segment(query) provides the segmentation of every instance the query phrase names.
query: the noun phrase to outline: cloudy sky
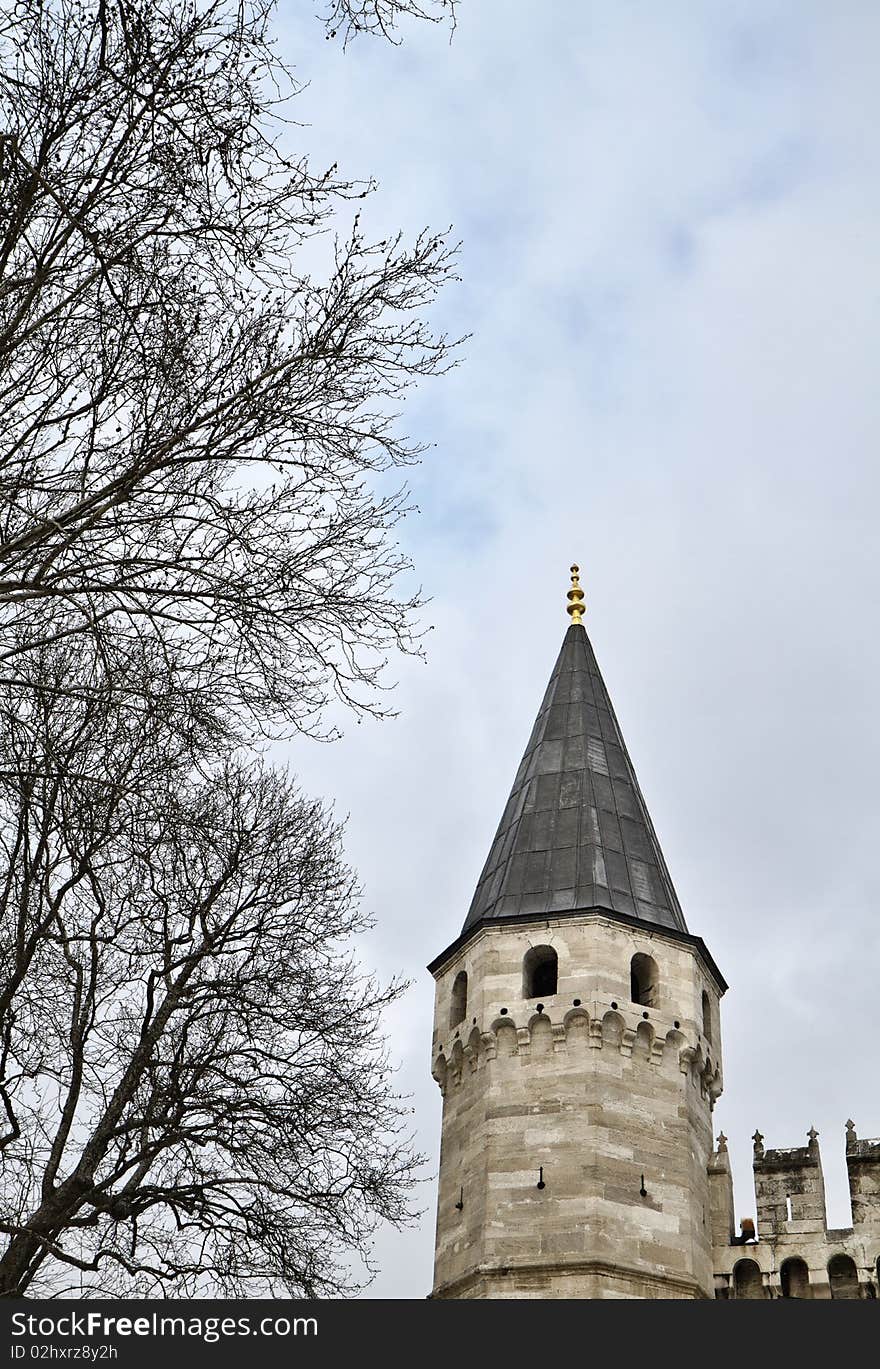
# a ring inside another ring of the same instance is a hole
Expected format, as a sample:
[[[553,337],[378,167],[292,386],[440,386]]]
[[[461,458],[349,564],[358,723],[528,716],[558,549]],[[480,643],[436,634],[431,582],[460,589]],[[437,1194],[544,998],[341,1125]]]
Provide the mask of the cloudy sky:
[[[731,986],[722,1006],[726,1089],[715,1115],[731,1141],[738,1216],[753,1213],[750,1134],[759,1126],[768,1146],[801,1145],[812,1123],[820,1132],[831,1225],[848,1225],[843,1123],[851,1115],[860,1136],[880,1136],[877,1040],[880,887],[878,466],[880,319],[880,89],[876,78],[880,9],[872,0],[461,0],[457,33],[412,24],[401,47],[359,40],[346,51],[325,39],[308,3],[281,0],[282,49],[309,87],[297,101],[298,143],[347,172],[380,180],[365,220],[378,234],[451,224],[462,243],[460,285],[447,291],[435,318],[456,334],[471,333],[458,369],[408,402],[407,430],[436,445],[412,481],[421,514],[402,533],[430,602],[428,663],[400,662],[396,722],[355,726],[333,748],[297,743],[285,753],[309,790],[334,796],[377,926],[362,953],[381,973],[404,972],[415,984],[388,1022],[402,1088],[412,1095],[421,1146],[435,1171],[441,1100],[428,1072],[433,984],[423,967],[458,934],[561,641],[569,562],[581,562],[589,630],[691,930],[704,938]],[[431,1287],[434,1189],[426,1182],[418,1228],[379,1235],[374,1297],[424,1297]]]

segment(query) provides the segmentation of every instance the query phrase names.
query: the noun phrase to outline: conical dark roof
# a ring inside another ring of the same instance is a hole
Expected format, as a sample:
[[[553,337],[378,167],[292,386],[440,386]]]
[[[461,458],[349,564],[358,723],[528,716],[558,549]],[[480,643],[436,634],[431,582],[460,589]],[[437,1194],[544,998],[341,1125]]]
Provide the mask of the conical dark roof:
[[[464,925],[465,932],[482,921],[513,916],[569,913],[585,909],[604,909],[678,931],[688,930],[585,628],[575,621],[568,629],[529,742]]]

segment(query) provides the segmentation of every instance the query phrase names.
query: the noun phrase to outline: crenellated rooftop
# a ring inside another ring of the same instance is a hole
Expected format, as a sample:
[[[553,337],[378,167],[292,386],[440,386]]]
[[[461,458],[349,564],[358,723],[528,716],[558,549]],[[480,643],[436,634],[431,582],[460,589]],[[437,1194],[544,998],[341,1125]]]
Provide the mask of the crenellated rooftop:
[[[859,1140],[852,1120],[846,1123],[846,1151],[853,1224],[846,1228],[827,1228],[823,1174],[817,1132],[811,1127],[807,1146],[765,1149],[760,1131],[753,1135],[757,1233],[747,1218],[741,1236],[735,1233],[733,1192],[726,1138],[722,1134],[708,1164],[717,1297],[876,1298],[880,1289],[880,1138]]]

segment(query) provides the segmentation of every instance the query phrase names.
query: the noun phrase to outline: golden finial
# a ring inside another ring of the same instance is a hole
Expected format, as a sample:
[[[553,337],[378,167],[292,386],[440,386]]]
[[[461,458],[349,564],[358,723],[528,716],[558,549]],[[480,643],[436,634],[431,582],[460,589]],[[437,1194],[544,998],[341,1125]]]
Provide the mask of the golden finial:
[[[571,575],[572,587],[567,594],[569,602],[567,608],[573,624],[580,624],[585,611],[584,598],[584,593],[579,584],[579,567],[575,563],[571,568]]]

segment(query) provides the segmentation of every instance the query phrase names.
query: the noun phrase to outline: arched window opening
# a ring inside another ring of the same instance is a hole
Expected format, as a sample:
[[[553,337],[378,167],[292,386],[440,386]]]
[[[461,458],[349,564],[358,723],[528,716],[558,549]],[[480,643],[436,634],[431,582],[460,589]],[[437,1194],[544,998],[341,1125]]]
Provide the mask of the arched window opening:
[[[459,971],[453,983],[451,998],[449,1026],[453,1028],[457,1026],[464,1020],[467,1011],[468,977],[466,971]]]
[[[811,1298],[811,1292],[807,1265],[804,1260],[798,1257],[794,1257],[786,1260],[782,1265],[780,1273],[781,1290],[783,1298],[806,1299]]]
[[[528,999],[546,997],[556,994],[558,981],[558,959],[556,950],[549,946],[537,946],[529,949],[524,958],[523,965],[523,996]]]
[[[703,1035],[708,1042],[712,1042],[711,1000],[707,991],[703,989],[702,996],[702,1013]]]
[[[843,1254],[836,1254],[828,1263],[828,1275],[832,1299],[858,1299],[860,1295],[856,1265],[850,1256]]]
[[[646,1007],[656,1007],[658,1003],[658,972],[656,963],[652,957],[642,953],[637,953],[631,959],[631,1002]]]
[[[760,1268],[755,1261],[747,1259],[738,1262],[734,1269],[734,1298],[763,1299],[765,1294]]]

